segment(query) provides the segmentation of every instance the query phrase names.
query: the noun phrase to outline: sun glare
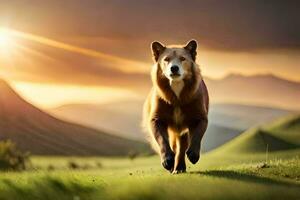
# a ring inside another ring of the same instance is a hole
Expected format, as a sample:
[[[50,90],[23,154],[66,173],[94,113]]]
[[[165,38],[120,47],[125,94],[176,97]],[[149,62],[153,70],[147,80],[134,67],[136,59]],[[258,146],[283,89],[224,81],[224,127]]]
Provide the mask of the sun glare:
[[[9,52],[11,49],[14,43],[13,39],[8,30],[3,28],[0,28],[0,52],[1,54],[5,54]]]
[[[1,48],[4,47],[2,48],[9,46],[10,42],[11,44],[11,39],[8,31],[2,28],[1,30],[0,28],[0,44]]]
[[[84,86],[72,85],[74,86],[66,85],[40,84],[36,83],[16,82],[10,82],[14,89],[25,99],[29,102],[39,107],[46,109],[57,107],[66,104],[74,103],[89,104],[100,104],[114,101],[118,101],[132,99],[137,99],[141,97],[131,90],[110,87],[106,87],[98,86],[99,87]]]

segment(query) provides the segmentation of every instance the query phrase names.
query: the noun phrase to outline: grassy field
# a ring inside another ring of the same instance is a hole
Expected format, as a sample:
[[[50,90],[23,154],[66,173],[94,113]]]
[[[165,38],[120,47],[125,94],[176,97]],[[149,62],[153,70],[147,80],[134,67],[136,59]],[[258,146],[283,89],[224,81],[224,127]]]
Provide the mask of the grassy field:
[[[295,150],[291,151],[281,152],[270,154],[267,163],[264,154],[253,156],[250,155],[222,156],[216,154],[204,155],[200,163],[194,166],[189,165],[187,174],[172,175],[167,172],[160,166],[158,157],[139,158],[134,160],[130,160],[126,158],[90,158],[36,157],[32,159],[32,165],[36,168],[31,171],[21,172],[4,172],[0,173],[0,199],[5,199],[9,200],[16,199],[50,199],[69,199],[73,200],[86,199],[159,199],[240,199],[299,199],[300,195],[300,158],[296,155],[300,155],[300,150]],[[74,166],[75,162],[79,169],[71,169],[70,165]]]
[[[46,200],[85,200],[126,199],[130,200],[165,199],[228,199],[232,200],[239,199],[300,199],[300,164],[299,131],[299,117],[285,120],[263,127],[250,130],[216,150],[203,155],[197,165],[188,164],[188,172],[184,174],[172,175],[163,169],[160,164],[159,156],[142,157],[131,160],[127,158],[115,158],[93,157],[86,158],[74,157],[32,157],[31,162],[31,169],[24,172],[0,172],[0,200],[12,200],[16,199],[25,200],[39,199]]]

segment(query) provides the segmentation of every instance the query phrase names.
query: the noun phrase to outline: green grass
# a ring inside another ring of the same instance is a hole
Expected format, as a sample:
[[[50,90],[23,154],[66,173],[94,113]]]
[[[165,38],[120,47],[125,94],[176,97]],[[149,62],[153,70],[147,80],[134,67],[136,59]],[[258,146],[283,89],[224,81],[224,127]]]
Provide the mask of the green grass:
[[[214,154],[209,155],[204,155],[200,164],[193,166],[188,164],[188,174],[172,175],[161,168],[159,158],[156,156],[145,158],[139,158],[133,161],[125,158],[92,158],[36,157],[32,159],[32,165],[39,167],[31,171],[21,172],[4,172],[0,173],[0,199],[20,199],[24,200],[39,199],[58,199],[62,200],[67,199],[158,199],[276,199],[298,199],[300,195],[300,158],[294,155],[300,154],[300,150],[293,152],[287,151],[282,153],[278,158],[273,157],[264,165],[265,158],[264,155],[259,155],[251,159],[232,162],[233,158],[229,156],[222,156]],[[68,165],[69,161],[75,162],[82,166],[89,165],[88,169],[69,170]],[[55,166],[55,169],[48,170],[49,165]],[[223,159],[223,163],[214,161]],[[292,155],[285,157],[281,155]]]
[[[270,124],[260,127],[255,127],[250,129],[243,133],[238,137],[232,140],[216,150],[220,152],[229,154],[252,153],[263,153],[267,151],[272,152],[280,151],[285,150],[290,150],[300,148],[300,114],[295,116],[289,116],[276,121]]]
[[[110,158],[92,157],[88,158],[72,157],[33,157],[31,161],[32,169],[24,172],[0,172],[0,200],[12,200],[16,199],[25,200],[39,199],[44,200],[87,200],[126,199],[130,200],[165,199],[219,199],[223,200],[250,199],[300,199],[300,167],[299,128],[297,118],[293,117],[264,127],[260,129],[253,129],[243,134],[236,139],[216,150],[202,156],[200,162],[196,165],[188,164],[188,172],[184,174],[172,175],[163,169],[160,164],[160,160],[158,156],[138,158],[133,160],[126,158]],[[270,145],[267,152],[265,142]]]
[[[275,136],[290,143],[300,146],[300,115],[295,115],[297,116],[292,115],[278,120],[271,124],[266,126],[265,128],[268,130]]]

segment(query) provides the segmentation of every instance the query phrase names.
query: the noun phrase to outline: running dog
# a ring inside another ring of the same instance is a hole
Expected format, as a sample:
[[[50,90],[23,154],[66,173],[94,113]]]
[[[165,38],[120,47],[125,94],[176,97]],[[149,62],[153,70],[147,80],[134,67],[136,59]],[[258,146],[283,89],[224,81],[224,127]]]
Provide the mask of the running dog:
[[[185,153],[192,164],[197,163],[200,157],[201,140],[207,128],[208,120],[209,97],[207,88],[203,80],[199,66],[196,64],[197,44],[196,40],[192,40],[183,46],[166,46],[156,41],[151,44],[152,51],[155,64],[152,69],[151,77],[152,77],[153,86],[144,104],[143,123],[145,127],[152,137],[157,150],[161,157],[161,161],[164,168],[175,174],[186,172]]]

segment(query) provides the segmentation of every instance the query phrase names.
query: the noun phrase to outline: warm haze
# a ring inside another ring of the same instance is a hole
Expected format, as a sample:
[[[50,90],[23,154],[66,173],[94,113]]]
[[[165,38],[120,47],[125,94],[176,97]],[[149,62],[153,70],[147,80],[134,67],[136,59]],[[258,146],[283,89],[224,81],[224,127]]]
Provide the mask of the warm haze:
[[[161,2],[154,16],[151,11],[154,5],[149,6],[145,1],[134,1],[124,2],[112,1],[108,2],[92,1],[88,4],[83,5],[78,1],[46,1],[25,4],[21,1],[13,0],[11,1],[1,1],[0,11],[0,24],[1,28],[0,39],[0,76],[13,84],[20,94],[33,103],[46,108],[54,107],[62,104],[83,102],[98,103],[126,99],[144,98],[150,84],[148,74],[152,65],[151,55],[149,47],[152,40],[160,40],[166,44],[175,43],[184,43],[192,37],[199,41],[198,59],[204,76],[215,79],[220,79],[232,73],[247,75],[266,74],[272,74],[285,79],[300,82],[299,27],[297,12],[298,3],[294,2],[285,4],[280,1],[272,2],[272,6],[260,1],[242,1],[231,6],[215,1],[192,1],[187,5],[182,5],[181,1]],[[188,15],[181,12],[185,9],[192,13]],[[169,20],[162,18],[167,11]],[[220,102],[221,100],[212,97],[212,101]],[[134,17],[143,12],[143,17]],[[167,9],[172,3],[172,10]],[[61,7],[69,7],[63,11]],[[78,92],[72,91],[78,87]],[[280,107],[287,106],[275,104]],[[61,92],[65,94],[62,98]],[[40,98],[36,99],[37,94]]]

